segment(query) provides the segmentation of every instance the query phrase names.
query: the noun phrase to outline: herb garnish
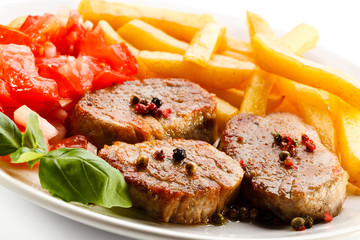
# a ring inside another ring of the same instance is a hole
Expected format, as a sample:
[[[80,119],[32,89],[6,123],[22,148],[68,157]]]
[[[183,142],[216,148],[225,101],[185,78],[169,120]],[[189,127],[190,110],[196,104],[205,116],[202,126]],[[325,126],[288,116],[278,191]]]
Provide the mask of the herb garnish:
[[[49,152],[46,145],[42,131],[39,126],[38,117],[32,113],[29,115],[26,129],[23,135],[19,130],[13,121],[4,114],[0,112],[0,156],[10,155],[12,163],[22,163],[26,162],[30,168],[37,162],[40,161],[39,168],[39,178],[42,187],[48,190],[50,194],[60,198],[67,202],[73,201],[85,204],[94,203],[102,206],[108,208],[115,206],[129,208],[132,204],[128,192],[126,183],[121,173],[99,157],[84,149],[76,148],[61,148]]]

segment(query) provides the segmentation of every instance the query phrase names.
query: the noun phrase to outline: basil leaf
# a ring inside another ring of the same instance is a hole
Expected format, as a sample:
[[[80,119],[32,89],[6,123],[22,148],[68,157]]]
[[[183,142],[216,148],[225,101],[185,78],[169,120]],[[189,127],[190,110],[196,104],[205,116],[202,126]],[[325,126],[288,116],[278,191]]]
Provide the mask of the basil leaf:
[[[127,185],[120,171],[112,167],[102,159],[84,149],[76,148],[62,148],[51,151],[40,159],[39,171],[39,175],[41,186],[49,191],[53,195],[58,197],[68,202],[73,201],[79,202],[84,204],[93,203],[100,205],[107,208],[117,206],[127,208],[132,206],[131,201],[128,194]]]
[[[44,149],[42,150],[47,151],[47,146],[45,142],[42,130],[40,129],[38,117],[35,113],[30,113],[28,117],[28,120],[25,132],[22,136],[22,145],[23,147],[27,147],[32,149],[37,148]]]
[[[46,152],[41,149],[36,149],[38,148],[32,149],[30,149],[26,147],[22,147],[11,154],[10,153],[11,162],[14,163],[20,163],[29,162],[37,159],[43,157]],[[36,163],[36,160],[35,163],[33,163],[31,167]]]
[[[4,114],[0,112],[0,156],[5,156],[15,151],[19,148],[21,147],[22,138],[22,134],[21,133],[13,121]]]

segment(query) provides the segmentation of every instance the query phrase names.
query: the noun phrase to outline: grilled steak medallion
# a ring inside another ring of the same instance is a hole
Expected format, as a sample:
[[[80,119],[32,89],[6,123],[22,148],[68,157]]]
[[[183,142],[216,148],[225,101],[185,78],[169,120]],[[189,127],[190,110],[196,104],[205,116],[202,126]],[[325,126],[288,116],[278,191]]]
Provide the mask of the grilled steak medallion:
[[[71,135],[81,134],[86,136],[89,140],[99,148],[106,144],[111,144],[115,141],[121,141],[132,143],[155,139],[179,138],[203,140],[211,143],[215,141],[216,135],[216,126],[215,122],[216,114],[216,104],[215,97],[195,83],[181,79],[147,79],[142,82],[138,81],[129,81],[122,84],[91,92],[85,94],[76,106],[70,118],[69,127]],[[167,116],[159,116],[148,114],[142,114],[136,111],[130,100],[134,96],[138,96],[140,100],[146,100],[149,102],[156,97],[163,103],[159,109],[171,109]]]
[[[144,209],[148,214],[161,221],[187,224],[206,223],[215,212],[223,210],[234,198],[238,196],[240,184],[244,173],[238,162],[234,160],[208,143],[202,141],[178,139],[168,139],[166,140],[155,140],[139,143],[133,145],[121,142],[116,142],[111,146],[106,146],[98,153],[100,157],[122,172],[126,180],[133,205]]]
[[[348,174],[342,169],[336,156],[327,150],[321,143],[318,135],[314,128],[303,123],[301,119],[291,114],[285,113],[274,113],[267,116],[261,116],[246,114],[240,114],[234,117],[228,122],[222,138],[222,150],[237,161],[243,161],[245,173],[241,189],[242,194],[256,207],[269,210],[275,214],[281,221],[289,222],[293,217],[310,215],[314,220],[323,220],[325,211],[335,216],[339,214],[345,197]],[[291,158],[294,164],[286,166],[286,161],[281,161],[279,155],[284,146],[275,142],[274,133],[284,134],[299,140],[299,145]],[[306,134],[315,143],[316,149],[308,148],[301,142],[302,134]]]

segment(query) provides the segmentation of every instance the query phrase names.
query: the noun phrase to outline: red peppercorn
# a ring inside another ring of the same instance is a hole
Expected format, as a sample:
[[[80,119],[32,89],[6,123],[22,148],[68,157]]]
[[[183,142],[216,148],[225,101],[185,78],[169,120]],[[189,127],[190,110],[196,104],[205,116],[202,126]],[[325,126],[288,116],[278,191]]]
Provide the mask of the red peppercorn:
[[[333,216],[328,212],[325,212],[324,215],[324,221],[327,223],[332,221],[333,220]]]
[[[309,140],[309,138],[306,134],[302,134],[302,142],[305,143]]]
[[[156,112],[158,108],[157,108],[156,104],[152,103],[150,103],[147,107],[148,111],[152,112]]]
[[[158,109],[156,113],[156,117],[161,118],[159,117],[163,117],[165,118],[169,117],[169,116],[172,111],[170,108],[165,108],[167,109]]]
[[[163,160],[165,158],[165,154],[164,154],[163,150],[159,150],[155,151],[154,155],[153,155],[156,160]]]
[[[316,145],[314,144],[313,140],[309,139],[311,140],[306,141],[305,145],[306,143],[306,149],[311,152],[312,152],[316,149]]]
[[[141,103],[137,103],[139,104],[136,104],[134,108],[137,113],[142,114],[146,114],[147,112],[147,106]]]
[[[246,167],[246,162],[245,164],[243,160],[239,160],[241,161],[239,162],[241,167],[243,168]]]
[[[296,231],[305,231],[305,226],[300,226],[298,230]]]

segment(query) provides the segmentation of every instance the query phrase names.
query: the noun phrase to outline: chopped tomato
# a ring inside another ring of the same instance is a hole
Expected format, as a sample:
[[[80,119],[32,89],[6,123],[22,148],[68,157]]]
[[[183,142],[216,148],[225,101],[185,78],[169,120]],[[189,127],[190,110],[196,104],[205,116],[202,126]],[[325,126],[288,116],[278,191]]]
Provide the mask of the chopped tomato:
[[[1,79],[11,87],[11,95],[15,101],[19,102],[19,103],[56,101],[58,98],[57,85],[55,81],[53,80],[40,77],[35,66],[35,62],[34,57],[29,47],[22,45],[9,44],[5,45],[0,45],[0,64],[2,71],[0,74]]]
[[[85,136],[81,135],[76,135],[62,140],[52,147],[51,150],[57,149],[60,148],[82,148],[87,149],[87,147],[88,141]]]
[[[133,80],[133,78],[115,71],[105,69],[97,75],[95,77],[93,81],[92,88],[92,90],[102,89],[103,88],[108,87],[114,84],[115,83],[121,83],[128,80]]]
[[[108,46],[105,41],[103,36],[103,32],[100,28],[96,28],[96,29],[88,33],[85,38],[82,46],[81,54],[95,57],[102,61],[108,63],[115,70],[124,74],[129,75],[133,75],[137,73],[138,69],[137,62],[135,58],[124,43],[120,43]]]
[[[27,35],[22,32],[3,25],[0,25],[0,44],[9,44],[11,43],[15,44],[24,45],[31,47],[32,47],[32,39]]]
[[[88,31],[85,27],[83,23],[82,19],[79,13],[75,11],[71,11],[70,16],[67,23],[65,27],[61,27],[58,38],[54,39],[54,43],[57,47],[61,54],[76,56],[78,56],[80,49],[81,44],[83,39],[84,39],[86,34]]]
[[[11,107],[17,107],[18,105],[13,99],[11,95],[11,89],[8,83],[0,79],[0,103],[4,105],[4,106]]]

